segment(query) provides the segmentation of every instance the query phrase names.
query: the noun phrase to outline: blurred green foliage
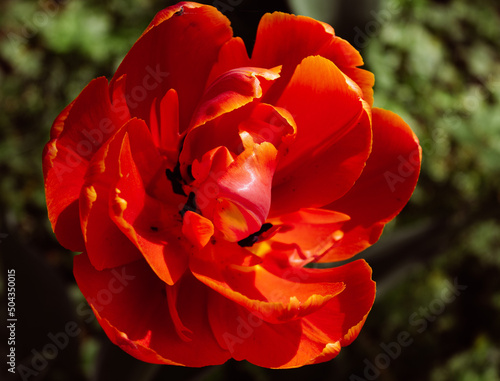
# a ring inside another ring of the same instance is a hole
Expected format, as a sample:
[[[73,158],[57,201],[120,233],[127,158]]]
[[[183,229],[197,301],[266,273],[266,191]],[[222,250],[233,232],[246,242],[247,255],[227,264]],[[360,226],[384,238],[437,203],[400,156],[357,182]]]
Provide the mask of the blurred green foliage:
[[[132,359],[110,344],[95,321],[89,323],[74,315],[75,308],[85,302],[74,284],[71,272],[71,255],[57,244],[46,216],[41,165],[41,153],[54,117],[95,77],[104,75],[110,78],[120,61],[157,11],[174,1],[12,0],[0,3],[0,106],[0,226],[2,255],[16,257],[4,260],[4,267],[15,262],[24,270],[23,261],[36,258],[44,263],[42,276],[60,278],[67,288],[67,297],[58,297],[57,302],[69,310],[66,319],[77,318],[83,329],[77,344],[72,373],[59,361],[54,361],[41,377],[51,380],[105,380],[109,373],[122,380],[194,379],[201,380],[269,380],[285,378],[289,380],[347,380],[354,375],[365,379],[366,364],[375,362],[382,350],[380,344],[394,342],[401,332],[408,332],[412,340],[375,378],[381,380],[500,380],[500,207],[500,4],[495,0],[424,0],[336,1],[326,8],[316,8],[325,4],[303,0],[267,2],[265,7],[316,16],[331,22],[339,35],[348,39],[362,52],[367,68],[376,74],[375,105],[392,110],[402,116],[419,136],[423,149],[423,166],[419,184],[411,201],[400,216],[388,226],[381,242],[360,255],[372,264],[379,291],[376,303],[359,338],[330,363],[282,372],[264,370],[245,363],[230,362],[223,366],[201,370],[148,366]],[[245,0],[226,14],[248,43],[254,38],[255,22],[263,13],[264,1]],[[49,320],[58,315],[57,308],[50,314],[32,308],[32,291],[26,294],[26,313],[37,319],[42,338],[28,338],[27,351],[43,346]],[[466,287],[452,302],[442,302],[442,291],[455,281]],[[41,296],[56,287],[48,283]],[[440,313],[423,313],[432,308]]]

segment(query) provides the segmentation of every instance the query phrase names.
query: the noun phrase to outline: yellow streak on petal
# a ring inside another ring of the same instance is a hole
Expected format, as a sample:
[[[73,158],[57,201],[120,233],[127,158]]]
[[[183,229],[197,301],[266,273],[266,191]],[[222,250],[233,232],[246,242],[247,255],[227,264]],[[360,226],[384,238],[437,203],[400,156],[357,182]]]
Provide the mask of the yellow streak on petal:
[[[112,205],[113,210],[118,217],[123,218],[123,213],[127,207],[127,201],[117,195],[121,193],[121,191],[120,190],[116,188],[115,190],[115,194],[114,201]]]
[[[44,157],[48,158],[49,161],[51,165],[51,167],[54,167],[54,161],[57,156],[58,151],[57,146],[57,141],[58,140],[54,139],[47,144],[46,149],[46,156]]]
[[[118,195],[122,192],[117,188],[115,188],[115,195],[111,204],[112,213],[116,214],[113,218],[119,221],[115,221],[120,229],[126,234],[128,234],[131,241],[140,249],[142,248],[139,244],[138,237],[136,233],[134,228],[124,219],[123,214],[127,207],[127,201]]]
[[[338,342],[331,343],[327,343],[322,351],[322,353],[313,359],[309,362],[310,364],[322,362],[326,360],[332,359],[338,355],[341,349],[341,346],[340,341],[336,341]],[[326,358],[322,361],[321,358]]]
[[[88,211],[92,208],[92,204],[96,201],[97,197],[97,194],[95,189],[93,185],[89,185],[84,188],[83,193],[84,200],[87,204],[84,208],[83,210],[88,213]],[[85,238],[87,235],[87,228],[88,220],[87,216],[82,216],[81,223],[82,233]]]
[[[244,216],[238,207],[232,202],[225,199],[219,199],[218,209],[218,213],[220,218],[220,222],[218,227],[220,231],[224,234],[225,239],[233,242],[237,240],[237,236],[235,231],[244,231],[248,229],[248,225]]]
[[[90,204],[90,206],[94,203],[97,198],[97,194],[95,189],[94,186],[90,185],[85,188],[85,195]]]

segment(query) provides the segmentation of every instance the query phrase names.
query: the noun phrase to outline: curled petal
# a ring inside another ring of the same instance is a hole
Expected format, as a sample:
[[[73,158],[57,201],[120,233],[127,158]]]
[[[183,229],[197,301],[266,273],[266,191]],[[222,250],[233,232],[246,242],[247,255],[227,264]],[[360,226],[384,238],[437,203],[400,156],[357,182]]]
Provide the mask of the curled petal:
[[[317,54],[318,50],[335,36],[331,27],[325,28],[326,24],[317,21],[308,17],[292,15],[278,12],[270,14],[265,14],[260,21],[251,60],[255,66],[264,67],[273,67],[279,65],[283,65],[283,75],[285,80],[289,79],[291,74],[296,66],[306,57]]]
[[[269,143],[264,143],[260,144],[255,144],[252,149],[248,149],[242,154],[238,156],[218,182],[220,189],[219,198],[241,207],[245,211],[249,212],[254,218],[255,224],[246,218],[248,229],[232,229],[230,220],[226,220],[223,212],[222,205],[218,206],[220,220],[215,222],[219,222],[219,228],[229,236],[235,240],[240,240],[260,229],[260,227],[265,221],[268,215],[270,207],[272,179],[276,165],[276,156],[277,152],[273,145]]]
[[[148,163],[147,157],[152,152],[139,149],[135,156],[133,147],[143,140],[151,139],[149,133],[143,124],[137,120],[137,125],[133,132],[127,132],[124,136],[118,161],[119,178],[110,194],[109,212],[112,219],[120,229],[137,247],[159,277],[167,284],[174,284],[182,275],[187,267],[188,255],[193,246],[185,240],[182,231],[182,220],[180,212],[185,202],[185,197],[174,194],[172,189],[168,195],[168,204],[148,194],[141,173],[145,171]]]
[[[79,205],[78,200],[90,159],[109,138],[120,129],[129,118],[129,113],[122,94],[123,78],[117,79],[115,90],[110,98],[107,80],[103,76],[90,82],[75,100],[60,113],[53,125],[51,131],[51,139],[45,147],[43,155],[43,167],[45,183],[45,190],[49,217],[54,231],[60,243],[64,246],[74,251],[84,251],[84,242],[79,224]]]
[[[239,154],[242,149],[238,126],[242,120],[246,120],[252,108],[251,103],[262,95],[274,80],[279,77],[279,68],[271,70],[256,68],[239,68],[228,71],[215,80],[207,90],[194,113],[191,123],[191,128],[187,133],[180,156],[181,172],[184,178],[188,178],[187,168],[196,159],[200,160],[203,154],[219,146],[225,146],[234,153]]]
[[[193,172],[189,173],[188,168],[192,165],[191,171],[194,171],[194,166],[202,160],[203,155],[209,152],[213,152],[221,147],[225,147],[233,156],[238,155],[248,148],[242,140],[242,133],[250,133],[254,143],[269,142],[277,148],[283,143],[287,144],[292,141],[296,130],[296,125],[291,114],[285,109],[260,102],[249,104],[212,120],[197,128],[190,130],[185,139],[179,161],[183,178],[189,179],[193,176],[198,179]]]
[[[261,144],[253,144],[240,155],[233,160],[226,149],[216,149],[206,154],[200,164],[193,166],[193,173],[200,183],[196,192],[197,203],[204,215],[213,220],[214,225],[223,235],[226,239],[233,242],[238,241],[259,230],[267,217],[270,207],[272,178],[276,164],[277,151],[272,144],[266,142]]]
[[[329,360],[338,354],[342,346],[348,345],[358,334],[374,301],[375,285],[371,278],[371,271],[364,261],[357,261],[338,268],[320,270],[295,268],[293,272],[288,271],[288,278],[296,282],[293,290],[297,291],[305,284],[309,284],[325,282],[331,284],[341,280],[343,286],[342,291],[334,296],[320,308],[299,318],[286,321],[276,324],[267,320],[261,310],[251,309],[248,305],[231,303],[233,299],[213,294],[210,301],[212,307],[209,312],[210,322],[219,344],[230,352],[235,359],[249,361],[256,365],[273,368],[292,368]],[[260,292],[266,288],[264,280],[271,280],[270,287],[277,285],[268,274],[284,276],[285,272],[277,266],[269,265],[266,273],[261,269],[255,271],[255,291],[251,286],[247,286],[245,292]],[[286,288],[281,288],[281,284],[278,292],[285,292]]]
[[[320,209],[315,209],[309,208],[275,218],[268,219],[268,223],[272,224],[274,229],[268,238],[264,234],[256,245],[252,248],[252,252],[262,257],[269,255],[273,256],[275,260],[282,261],[283,265],[302,266],[321,257],[324,253],[339,245],[343,237],[342,227],[351,217],[341,213]]]
[[[301,207],[322,207],[340,197],[349,190],[360,175],[371,150],[371,131],[370,120],[359,94],[360,91],[332,62],[317,56],[307,58],[299,65],[277,105],[288,110],[292,114],[297,127],[297,131],[292,142],[280,151],[280,157],[273,184],[272,215],[292,212]],[[326,184],[324,178],[327,173],[330,179]]]
[[[292,75],[297,65],[305,58],[309,56],[319,55],[325,57],[347,74],[354,68],[363,64],[361,56],[357,50],[346,41],[336,36],[332,27],[324,23],[305,16],[298,16],[277,12],[263,16],[259,24],[256,40],[251,59],[253,65],[263,67],[273,67],[279,65],[283,65],[280,84],[274,88],[270,95],[270,99],[277,98]],[[371,86],[366,85],[361,86],[367,97],[371,97],[372,80]]]
[[[263,320],[277,324],[292,320],[298,319],[313,313],[321,308],[336,295],[342,292],[345,285],[341,282],[315,281],[316,275],[307,269],[300,268],[290,269],[281,269],[271,263],[256,264],[252,266],[244,266],[228,262],[222,266],[206,260],[207,257],[214,259],[218,256],[227,254],[220,254],[224,251],[231,252],[246,251],[234,245],[223,243],[207,246],[204,252],[192,258],[190,267],[195,276],[204,283],[226,297],[252,311]],[[234,255],[243,257],[244,253]]]
[[[363,260],[357,260],[342,266],[330,269],[322,275],[326,278],[339,281],[342,280],[346,286],[345,290],[335,298],[323,309],[317,313],[308,316],[306,320],[311,328],[314,327],[317,331],[321,331],[328,336],[331,342],[339,341],[342,346],[349,345],[358,335],[374,302],[376,290],[375,282],[371,278],[371,269],[367,263]]]
[[[114,87],[115,79],[125,74],[127,75],[126,98],[133,116],[143,119],[149,125],[150,107],[154,99],[161,99],[169,89],[175,89],[179,98],[179,129],[181,133],[187,129],[191,116],[203,93],[211,70],[217,60],[220,48],[232,38],[232,31],[229,25],[229,20],[213,7],[191,2],[181,2],[158,13],[154,19],[126,56],[117,70],[111,83]]]
[[[195,128],[223,114],[227,113],[243,106],[262,96],[263,92],[269,86],[266,82],[273,81],[279,77],[279,69],[270,70],[258,68],[237,68],[229,71],[223,74],[214,81],[208,88],[200,101],[191,121],[192,128]]]
[[[421,148],[415,135],[407,124],[398,116],[392,112],[380,109],[373,109],[373,149],[363,173],[353,187],[345,196],[330,204],[327,208],[348,214],[352,219],[343,226],[344,237],[340,245],[321,258],[320,262],[331,262],[349,258],[377,241],[385,224],[394,218],[407,203],[416,185],[420,169],[421,157]]]
[[[292,141],[296,133],[297,128],[294,120],[291,114],[286,109],[274,106],[264,103],[259,103],[252,111],[248,118],[242,121],[239,126],[240,136],[245,132],[251,135],[253,142],[257,143],[268,142],[272,144],[279,149],[282,143],[286,144]]]
[[[226,172],[228,168],[234,161],[233,155],[231,153],[225,146],[220,146],[206,153],[200,161],[194,161],[191,169],[191,173],[194,178],[193,186],[194,185],[199,188],[203,188],[202,184],[210,179],[218,179]],[[207,193],[212,193],[212,195],[206,195],[211,198],[214,197],[218,191],[214,188],[213,192],[206,190]],[[201,203],[205,203],[203,199]]]
[[[88,257],[94,267],[98,270],[123,265],[141,258],[140,252],[111,219],[108,212],[110,192],[119,175],[118,168],[118,158],[123,138],[128,128],[127,124],[122,129],[106,142],[92,158],[85,179],[85,183],[82,188],[79,201],[80,209],[80,221]],[[132,121],[129,125],[134,124]]]
[[[371,128],[368,118],[364,118],[358,125],[328,149],[311,158],[307,158],[285,177],[279,177],[279,165],[275,175],[276,182],[272,190],[272,199],[270,215],[274,216],[295,211],[302,207],[309,207],[316,208],[321,207],[342,196],[352,187],[363,171],[367,158],[371,150]],[[328,173],[329,181],[325,183],[325,177]]]
[[[242,152],[242,143],[237,126],[248,112],[247,107],[243,107],[228,114],[226,114],[190,131],[184,140],[183,147],[179,157],[180,169],[183,178],[188,182],[193,180],[190,166],[196,166],[195,161],[200,162],[205,154],[215,151],[220,147],[224,147],[231,154],[236,155]]]
[[[286,109],[293,117],[297,125],[297,135],[287,154],[283,158],[280,167],[283,172],[287,166],[293,166],[298,161],[334,143],[354,127],[361,116],[363,109],[363,105],[357,89],[352,86],[340,70],[331,62],[319,56],[305,58],[295,71],[283,94],[278,101],[276,105]]]

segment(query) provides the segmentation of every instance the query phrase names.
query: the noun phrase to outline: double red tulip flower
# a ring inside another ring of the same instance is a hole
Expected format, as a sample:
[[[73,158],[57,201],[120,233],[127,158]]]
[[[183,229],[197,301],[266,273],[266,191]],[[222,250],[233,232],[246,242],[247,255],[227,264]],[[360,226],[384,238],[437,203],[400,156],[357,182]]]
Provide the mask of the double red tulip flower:
[[[196,367],[222,363],[232,357],[265,367],[286,368],[327,361],[356,338],[374,302],[375,290],[370,267],[363,259],[342,266],[322,269],[311,268],[310,263],[344,261],[377,241],[385,224],[397,215],[410,197],[418,179],[421,155],[417,138],[400,117],[388,111],[372,108],[373,74],[358,67],[364,63],[358,52],[328,25],[309,18],[280,13],[266,14],[261,21],[250,59],[241,38],[233,37],[228,20],[213,7],[186,2],[161,10],[129,52],[109,83],[104,77],[94,79],[56,119],[43,158],[46,195],[50,221],[61,245],[81,253],[74,258],[74,273],[79,286],[109,338],[127,352],[143,361]]]

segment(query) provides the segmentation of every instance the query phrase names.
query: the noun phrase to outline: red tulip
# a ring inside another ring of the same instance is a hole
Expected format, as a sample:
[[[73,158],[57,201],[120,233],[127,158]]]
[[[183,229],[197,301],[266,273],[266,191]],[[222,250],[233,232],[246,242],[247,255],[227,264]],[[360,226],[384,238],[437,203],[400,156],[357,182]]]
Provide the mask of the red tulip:
[[[232,357],[269,368],[288,368],[327,361],[357,337],[374,301],[375,287],[368,264],[363,259],[327,269],[305,267],[312,262],[333,262],[348,259],[378,240],[384,225],[398,214],[410,197],[418,179],[421,155],[417,138],[400,117],[388,111],[372,108],[373,74],[358,67],[364,63],[354,47],[334,34],[332,27],[309,18],[279,13],[267,14],[261,19],[251,59],[247,55],[242,39],[233,36],[228,20],[212,6],[183,2],[160,12],[132,48],[109,83],[103,77],[93,80],[56,119],[43,155],[46,196],[50,221],[60,243],[72,251],[83,252],[74,259],[74,273],[80,288],[109,338],[131,355],[148,362],[198,367],[222,363]]]

